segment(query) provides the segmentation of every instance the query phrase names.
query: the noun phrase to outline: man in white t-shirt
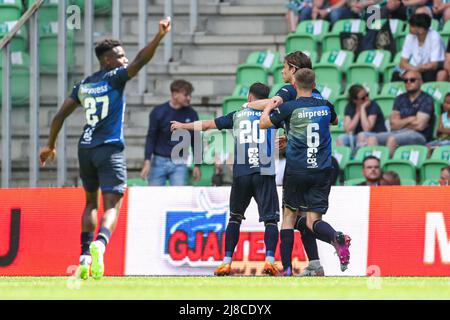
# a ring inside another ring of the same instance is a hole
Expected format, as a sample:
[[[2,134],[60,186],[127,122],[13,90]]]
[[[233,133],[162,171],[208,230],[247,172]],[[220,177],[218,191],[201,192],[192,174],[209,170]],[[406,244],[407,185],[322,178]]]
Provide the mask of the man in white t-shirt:
[[[442,39],[437,31],[430,29],[431,23],[431,18],[426,14],[415,14],[410,17],[409,22],[410,33],[406,36],[402,51],[400,65],[400,74],[394,74],[392,80],[397,81],[402,80],[398,78],[398,76],[402,77],[405,71],[417,71],[421,73],[424,82],[432,81],[436,81],[436,75],[439,69],[442,69],[444,58],[445,47]]]

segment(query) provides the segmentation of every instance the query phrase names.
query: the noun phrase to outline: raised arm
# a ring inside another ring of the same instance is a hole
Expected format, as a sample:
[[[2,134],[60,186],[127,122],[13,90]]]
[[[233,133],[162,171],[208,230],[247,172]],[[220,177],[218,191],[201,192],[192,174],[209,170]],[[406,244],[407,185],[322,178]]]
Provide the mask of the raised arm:
[[[139,51],[137,55],[133,61],[129,65],[127,69],[128,75],[131,78],[135,76],[142,68],[145,65],[151,60],[160,42],[164,38],[165,34],[169,32],[171,28],[171,17],[167,17],[159,22],[159,31],[148,45]]]
[[[214,120],[201,120],[197,121],[188,123],[183,123],[175,121],[171,121],[171,131],[174,131],[178,129],[183,129],[193,131],[204,131],[217,128],[216,124]]]
[[[79,103],[70,97],[65,100],[65,101],[52,120],[47,146],[41,149],[40,154],[40,162],[41,166],[45,166],[47,159],[53,160],[56,154],[55,147],[56,139],[59,132],[66,118],[75,110]]]

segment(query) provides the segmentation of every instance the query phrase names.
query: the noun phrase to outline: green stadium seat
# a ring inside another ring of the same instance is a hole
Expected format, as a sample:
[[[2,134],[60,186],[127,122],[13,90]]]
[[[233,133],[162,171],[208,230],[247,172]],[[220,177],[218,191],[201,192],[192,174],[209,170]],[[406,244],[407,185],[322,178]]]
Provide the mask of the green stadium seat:
[[[271,88],[271,90],[269,94],[269,97],[271,97],[275,96],[278,91],[284,86],[288,84],[285,83],[275,83]]]
[[[247,102],[247,98],[243,97],[235,96],[227,96],[229,97],[225,97],[223,101],[222,106],[223,115],[225,115],[231,112],[241,109],[243,104]]]
[[[326,84],[335,83],[340,84],[342,80],[342,73],[347,70],[350,65],[354,60],[354,56],[353,52],[341,50],[334,50],[336,51],[325,52],[322,56],[320,62],[314,66],[314,70],[316,75],[317,82]]]
[[[390,26],[391,32],[394,38],[399,34],[400,34],[404,31],[407,26],[407,24],[405,21],[397,19],[389,19]],[[386,20],[387,19],[381,19],[379,20],[375,19],[375,21],[373,29],[381,29],[381,27],[385,24]],[[380,22],[377,26],[376,24],[378,20]]]
[[[257,64],[263,66],[268,72],[273,73],[274,69],[280,64],[280,53],[278,52],[273,52],[269,50],[264,50],[266,51],[255,51],[253,52],[247,57],[246,64]]]
[[[387,120],[391,113],[393,109],[395,98],[394,96],[386,95],[378,95],[372,98],[380,107],[386,120]]]
[[[20,0],[0,0],[0,22],[9,21],[15,21],[19,20],[22,14],[23,8],[22,1]]]
[[[339,95],[334,102],[335,111],[338,116],[340,121],[344,119],[343,118],[345,113],[345,107],[347,106],[348,102],[348,96],[346,95]]]
[[[431,179],[438,180],[440,176],[440,170],[444,167],[450,165],[450,146],[440,146],[435,148],[431,155],[430,159],[425,160],[422,165],[421,172],[421,181],[426,181],[424,180]]]
[[[430,160],[436,160],[447,161],[450,165],[450,146],[440,146],[436,148],[435,148],[432,154],[431,155]]]
[[[93,0],[95,13],[97,14],[110,13],[112,8],[112,0]],[[84,9],[84,0],[71,0],[72,3],[79,6],[83,11]]]
[[[351,157],[351,150],[349,147],[345,146],[337,146],[333,148],[333,156],[335,157],[339,164],[340,169],[343,171]]]
[[[286,54],[288,54],[299,50],[302,51],[308,51],[312,52],[317,50],[316,45],[316,43],[311,35],[303,35],[294,33],[290,33],[286,38],[285,42],[285,46]]]
[[[282,71],[284,67],[284,64],[281,63],[274,67],[273,74],[273,83],[276,84],[280,83],[284,83],[283,77],[282,75]]]
[[[435,101],[440,102],[438,103],[443,104],[446,93],[450,92],[450,83],[448,82],[427,82],[422,85],[421,89],[425,92],[429,94],[433,97]]]
[[[233,91],[232,96],[247,97],[249,92],[249,88],[248,86],[240,85],[236,85],[235,89]]]
[[[440,24],[439,20],[435,19],[432,19],[431,27],[430,28],[436,31],[440,31]]]
[[[362,147],[358,149],[355,156],[353,160],[348,161],[347,165],[344,170],[344,174],[346,181],[347,179],[362,178],[362,162],[365,157],[372,155],[380,159],[380,167],[383,167],[386,162],[388,161],[389,157],[389,149],[384,146],[365,146],[367,147]]]
[[[390,96],[395,97],[401,94],[406,92],[406,90],[404,82],[398,81],[396,82],[390,82],[384,83],[384,84],[381,91],[381,96]]]
[[[424,162],[420,171],[421,179],[421,181],[430,180],[439,180],[440,176],[440,172],[442,168],[444,168],[448,166],[450,162],[449,161],[437,160],[431,160],[431,159]]]
[[[28,53],[19,51],[17,52],[12,52],[11,55],[11,97],[13,105],[26,105],[29,101],[29,76],[30,78],[29,69],[29,57]],[[0,83],[2,83],[3,72],[3,53],[0,57]],[[2,88],[0,88],[0,98],[2,95]]]
[[[295,33],[292,33],[287,36],[285,43],[286,52],[287,54],[292,52],[298,50],[313,52],[317,52],[317,43],[321,41],[324,34],[328,32],[330,23],[324,20],[309,20],[300,22],[296,29]]]
[[[396,67],[399,66],[401,59],[401,52],[397,52],[397,53],[395,56],[393,61],[387,64],[383,73],[383,78],[385,83],[391,81],[392,77],[392,75]]]
[[[358,55],[357,61],[349,66],[347,73],[347,80],[350,82],[361,82],[372,83],[370,82],[378,83],[379,77],[379,73],[384,71],[391,58],[391,52],[384,50],[365,50]]]
[[[322,43],[322,48],[323,52],[335,50],[341,50],[340,43],[340,39],[339,34],[342,32],[357,32],[364,33],[366,29],[366,23],[364,20],[354,19],[344,19],[336,22],[333,26],[332,31],[324,35]]]
[[[347,186],[357,186],[362,183],[366,181],[366,179],[364,178],[355,178],[351,179],[345,180],[344,185]]]
[[[428,179],[424,181],[423,180],[422,185],[427,186],[438,186],[440,185],[438,180],[436,180]]]
[[[392,160],[403,161],[408,161],[413,164],[414,167],[420,169],[423,164],[427,158],[428,152],[428,148],[422,145],[404,145],[406,146],[401,146],[396,149],[392,158]]]
[[[340,84],[338,83],[328,82],[330,83],[324,84],[318,83],[316,87],[316,88],[321,94],[323,98],[332,102],[336,100],[339,95],[340,91]]]
[[[414,166],[410,161],[406,160],[389,160],[384,164],[383,169],[383,171],[392,171],[396,172],[399,176],[401,180],[406,179],[415,180],[416,174],[416,170]]]
[[[329,21],[325,20],[306,20],[300,22],[297,27],[295,33],[301,35],[310,35],[316,41],[320,41],[327,32],[329,31],[330,25]]]
[[[11,52],[18,51],[23,51],[21,52],[27,51],[28,41],[28,33],[26,28],[24,25],[18,32],[11,41],[10,44],[10,48]],[[6,21],[0,22],[0,40],[8,34],[12,29],[17,22],[17,20],[13,20],[15,21]]]
[[[332,140],[332,146],[333,148],[337,147],[336,144],[336,140],[338,136],[345,133],[344,129],[342,128],[342,124],[340,121],[339,125],[335,126],[330,126],[330,132]]]
[[[251,86],[254,82],[260,82],[268,85],[268,73],[265,68],[258,64],[242,64],[238,66],[236,73],[236,84],[247,86]]]
[[[397,172],[401,179],[407,179],[416,180],[416,169],[420,169],[427,157],[428,151],[427,147],[419,145],[411,145],[407,146],[402,146],[397,148],[391,160],[389,160],[384,164],[383,171],[393,171]]]
[[[30,90],[29,86],[30,78],[30,74],[28,70],[18,69],[13,68],[11,74],[11,100],[13,105],[17,106],[21,105],[25,105],[29,103],[29,94]],[[3,70],[4,69],[0,68],[0,83],[3,83]],[[2,88],[0,88],[0,100],[2,97]]]
[[[127,185],[128,187],[141,186],[148,186],[148,182],[145,180],[141,178],[132,178],[127,180]]]
[[[303,51],[303,53],[305,53],[309,58],[310,56],[311,61],[313,65],[314,67],[314,65],[318,60],[318,55],[317,51],[305,51],[307,50]]]

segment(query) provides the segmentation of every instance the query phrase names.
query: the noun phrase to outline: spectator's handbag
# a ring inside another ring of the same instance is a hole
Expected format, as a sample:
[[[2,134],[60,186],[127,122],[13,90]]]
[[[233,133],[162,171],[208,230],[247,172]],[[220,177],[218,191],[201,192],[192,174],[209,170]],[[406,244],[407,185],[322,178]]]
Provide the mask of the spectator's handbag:
[[[340,35],[340,41],[341,49],[344,50],[352,51],[355,55],[356,57],[362,50],[362,43],[363,35],[362,33],[346,32],[341,32]]]

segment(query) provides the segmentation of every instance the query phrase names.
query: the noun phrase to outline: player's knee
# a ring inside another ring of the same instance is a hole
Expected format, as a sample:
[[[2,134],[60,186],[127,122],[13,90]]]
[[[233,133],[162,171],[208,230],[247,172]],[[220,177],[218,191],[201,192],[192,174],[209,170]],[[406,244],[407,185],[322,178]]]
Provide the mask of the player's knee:
[[[306,225],[309,230],[314,231],[313,228],[315,222],[321,219],[318,218],[308,217],[307,218]]]
[[[299,217],[297,220],[295,227],[295,229],[303,233],[306,231],[307,226],[306,222],[306,218],[304,217]]]
[[[273,225],[277,226],[278,222],[275,220],[266,220],[268,221],[264,221],[265,228],[266,227],[269,225]]]
[[[242,221],[242,218],[244,218],[240,215],[235,214],[231,214],[229,221],[229,223],[236,223],[240,225]]]

